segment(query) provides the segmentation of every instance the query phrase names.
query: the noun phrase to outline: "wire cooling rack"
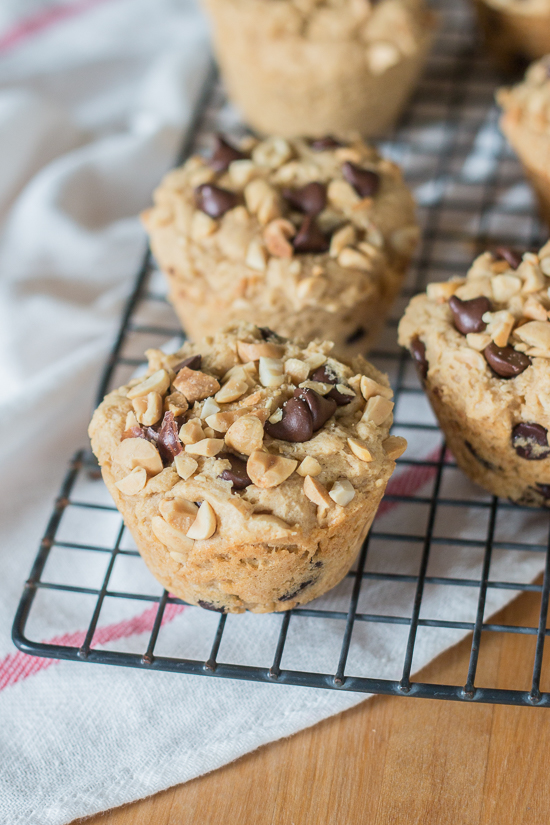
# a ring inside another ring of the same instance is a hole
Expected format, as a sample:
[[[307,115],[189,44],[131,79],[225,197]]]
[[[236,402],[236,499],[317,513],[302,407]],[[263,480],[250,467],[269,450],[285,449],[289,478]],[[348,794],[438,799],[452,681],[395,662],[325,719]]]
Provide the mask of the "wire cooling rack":
[[[161,589],[149,575],[103,485],[94,458],[86,449],[77,453],[65,478],[17,612],[13,632],[14,643],[24,652],[37,656],[322,688],[467,701],[550,706],[550,694],[541,687],[550,584],[549,514],[518,507],[490,496],[466,481],[447,452],[408,357],[395,344],[397,321],[408,299],[430,281],[465,272],[476,252],[500,243],[534,249],[544,241],[521,170],[498,132],[494,92],[500,82],[476,44],[474,24],[465,5],[440,1],[441,29],[423,81],[396,133],[381,145],[382,152],[401,164],[419,202],[423,241],[401,299],[372,360],[390,375],[396,395],[394,432],[408,437],[410,448],[402,459],[354,569],[337,589],[306,606],[273,616],[220,616],[185,604]],[[181,346],[183,337],[167,300],[164,281],[147,253],[124,312],[120,330],[101,381],[98,396],[123,383],[142,365],[142,354],[148,346]],[[530,670],[516,673],[518,683],[502,688],[479,674],[487,634],[522,634],[532,649]],[[206,149],[214,131],[244,132],[212,72],[182,156]],[[471,633],[470,664],[459,685],[415,682],[410,675],[436,654]],[[524,591],[541,597],[538,626],[508,625],[488,622],[486,617]],[[59,617],[60,635],[53,639],[38,642],[43,612]],[[72,600],[89,606],[87,629],[73,626]],[[237,622],[246,623],[247,649],[230,641]],[[307,634],[310,656],[293,654],[293,646]],[[186,625],[171,622],[184,611]]]

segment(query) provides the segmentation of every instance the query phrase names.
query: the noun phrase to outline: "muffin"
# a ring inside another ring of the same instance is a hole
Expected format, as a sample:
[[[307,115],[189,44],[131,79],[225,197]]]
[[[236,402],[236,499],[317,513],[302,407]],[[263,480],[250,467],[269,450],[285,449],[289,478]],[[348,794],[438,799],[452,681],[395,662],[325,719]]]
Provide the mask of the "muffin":
[[[191,157],[184,166],[169,173],[154,194],[155,206],[142,215],[156,259],[168,278],[170,299],[189,337],[198,340],[214,333],[221,327],[242,321],[269,326],[288,337],[332,339],[339,354],[365,353],[372,344],[401,285],[418,237],[414,202],[397,166],[360,141],[346,147],[330,137],[310,142],[273,137],[259,142],[249,140],[238,149],[219,136],[211,158]]]
[[[149,569],[165,588],[187,602],[221,612],[280,612],[308,602],[337,584],[350,568],[371,524],[398,457],[407,446],[404,438],[389,436],[393,404],[388,379],[360,356],[346,363],[332,358],[330,342],[290,342],[265,329],[243,324],[168,356],[159,350],[148,350],[149,368],[145,375],[108,394],[93,416],[89,432],[106,484]]]
[[[526,72],[525,81],[511,88],[500,89],[496,97],[503,109],[501,127],[509,142],[517,154],[533,187],[538,199],[541,216],[546,223],[550,224],[550,56],[533,64]]]
[[[393,125],[414,88],[426,60],[434,24],[433,17],[422,0],[275,0],[203,0],[211,20],[216,54],[230,96],[242,111],[247,122],[259,133],[316,137],[329,133],[345,137],[356,132],[365,136],[380,135]]]
[[[523,505],[550,506],[550,446],[548,440],[550,425],[550,324],[549,320],[550,246],[548,242],[537,254],[525,253],[523,257],[510,248],[500,248],[494,253],[486,252],[476,259],[466,278],[454,278],[447,282],[430,284],[426,292],[412,299],[399,326],[399,343],[410,350],[437,418],[458,464],[471,479],[492,493]]]
[[[521,60],[532,60],[541,57],[550,51],[550,0],[474,0],[487,48],[497,65],[505,71],[513,70]]]

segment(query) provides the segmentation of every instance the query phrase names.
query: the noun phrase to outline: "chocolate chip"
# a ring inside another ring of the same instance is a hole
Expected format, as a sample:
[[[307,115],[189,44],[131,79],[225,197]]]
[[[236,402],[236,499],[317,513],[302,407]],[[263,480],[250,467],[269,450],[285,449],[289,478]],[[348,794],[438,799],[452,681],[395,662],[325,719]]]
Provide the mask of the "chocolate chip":
[[[500,259],[504,260],[510,265],[512,269],[516,270],[522,262],[522,257],[520,253],[510,247],[500,246],[494,250],[494,254],[497,260]]]
[[[323,383],[332,384],[342,383],[335,372],[327,365],[322,366],[317,368],[311,376],[311,380]]]
[[[202,365],[202,355],[193,355],[187,358],[173,367],[173,371],[177,373],[182,369],[186,367],[192,370],[200,370]]]
[[[221,217],[228,211],[234,208],[238,202],[238,198],[236,194],[211,184],[203,184],[194,190],[196,206],[212,218],[217,218]]]
[[[484,296],[469,300],[464,301],[453,295],[448,302],[453,316],[455,328],[463,334],[483,332],[486,328],[486,324],[482,319],[483,314],[491,311],[491,304],[488,298]]]
[[[550,500],[550,484],[536,483],[537,490],[540,494],[545,500]]]
[[[290,204],[294,208],[309,215],[317,215],[325,208],[327,199],[326,190],[326,185],[318,182],[312,182],[300,188],[292,189],[285,188],[283,191],[283,196]]]
[[[122,433],[121,440],[125,440],[131,438],[146,438],[143,428],[140,425],[136,425],[126,430]]]
[[[355,343],[362,339],[367,333],[366,329],[362,326],[358,326],[345,340],[346,344],[350,345]]]
[[[165,412],[161,426],[158,432],[157,446],[162,459],[167,464],[171,464],[174,458],[184,450],[178,436],[178,428],[172,412]]]
[[[223,480],[230,481],[234,489],[241,490],[252,484],[252,482],[248,475],[246,461],[228,453],[219,454],[217,458],[228,460],[232,468],[223,470],[220,476]]]
[[[257,327],[260,333],[263,340],[272,343],[283,343],[286,339],[276,333],[267,327]]]
[[[316,568],[319,568],[323,566],[323,562],[319,560],[315,562],[313,562],[313,558],[310,562],[311,565]]]
[[[158,444],[159,437],[159,433],[160,425],[158,424],[154,426],[149,426],[143,427],[143,437],[147,440],[156,445]]]
[[[198,605],[202,608],[211,611],[221,613],[226,613],[226,607],[217,607],[212,603],[202,600],[198,600]]]
[[[300,593],[312,584],[313,584],[314,580],[312,579],[302,583],[296,590],[291,593],[287,594],[284,596],[279,598],[279,601],[287,601],[292,599],[296,597]]]
[[[329,240],[317,225],[313,216],[308,215],[303,221],[297,233],[292,240],[294,250],[299,254],[305,254],[310,253],[314,254],[327,252],[329,248]]]
[[[465,445],[474,458],[487,470],[494,471],[498,469],[496,466],[479,455],[478,453],[470,442],[466,440]]]
[[[527,460],[541,460],[547,458],[550,454],[550,449],[547,438],[548,432],[545,428],[536,423],[528,422],[521,422],[512,429],[512,445],[519,456]]]
[[[535,487],[526,487],[523,491],[519,498],[515,499],[509,498],[509,501],[513,504],[519,506],[524,506],[535,507],[546,506],[544,497],[541,494]]]
[[[326,137],[319,138],[312,141],[310,145],[313,151],[325,151],[341,147],[345,145],[340,142],[331,136],[324,136]]]
[[[245,154],[241,152],[226,141],[219,133],[215,138],[214,150],[207,164],[216,172],[222,172],[226,171],[231,163],[236,160],[240,160],[246,158]]]
[[[328,397],[324,397],[310,388],[299,388],[294,391],[294,397],[299,398],[307,404],[312,417],[313,433],[322,428],[328,419],[333,415],[337,408],[337,402],[332,398]]]
[[[410,341],[409,349],[419,377],[422,381],[426,380],[429,367],[428,361],[426,357],[426,348],[424,343],[416,336]]]
[[[156,427],[142,426],[138,424],[125,431],[122,435],[121,440],[125,440],[129,438],[142,438],[149,441],[154,444],[157,445],[159,437],[158,424]]]
[[[308,406],[303,400],[296,398],[291,398],[283,404],[282,409],[283,417],[279,422],[275,423],[267,422],[265,426],[265,430],[271,437],[295,443],[308,441],[312,438],[313,432],[313,420]]]
[[[342,167],[343,176],[353,187],[357,193],[363,198],[368,197],[374,197],[378,192],[380,185],[380,176],[375,171],[363,169],[346,160]]]
[[[531,359],[527,356],[517,351],[512,346],[498,347],[493,341],[485,349],[483,353],[488,364],[496,375],[502,378],[511,378],[521,374],[531,365]]]
[[[326,365],[317,369],[311,376],[311,380],[331,384],[345,384],[345,382],[330,369]],[[348,404],[353,400],[353,396],[347,395],[339,392],[335,387],[324,397],[333,399],[338,406],[344,406]]]

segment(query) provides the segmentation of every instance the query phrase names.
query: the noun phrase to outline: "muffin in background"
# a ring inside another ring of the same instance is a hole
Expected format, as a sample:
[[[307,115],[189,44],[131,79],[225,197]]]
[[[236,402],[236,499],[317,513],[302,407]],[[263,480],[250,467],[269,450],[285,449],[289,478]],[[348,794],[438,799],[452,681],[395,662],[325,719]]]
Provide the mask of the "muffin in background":
[[[169,591],[188,602],[216,611],[233,613],[285,611],[312,600],[338,583],[349,570],[372,522],[396,461],[406,448],[406,439],[388,435],[392,420],[392,393],[387,378],[360,356],[344,363],[331,356],[331,343],[319,341],[308,344],[284,340],[271,331],[243,324],[197,344],[188,343],[173,355],[150,349],[148,373],[106,396],[92,418],[90,436],[108,488],[150,571]]]
[[[436,416],[460,468],[474,481],[492,493],[522,505],[550,507],[550,444],[548,438],[550,427],[550,241],[538,252],[521,255],[507,247],[484,253],[475,260],[466,278],[454,278],[447,282],[429,284],[426,292],[412,299],[399,326],[399,343],[410,351]]]
[[[506,72],[516,69],[520,61],[537,59],[550,52],[550,0],[474,0],[486,46],[495,63]]]
[[[332,134],[346,137],[353,133],[371,136],[382,134],[393,125],[414,88],[425,63],[434,27],[434,18],[423,0],[263,0],[202,0],[211,20],[216,54],[229,95],[242,111],[247,122],[260,133],[290,137]]]
[[[525,172],[532,185],[537,196],[540,212],[544,221],[550,225],[550,55],[530,66],[523,81],[515,86],[498,90],[497,99],[503,110],[501,121],[502,130],[521,161]]]
[[[196,340],[215,333],[221,326],[244,321],[274,328],[283,336],[334,341],[336,353],[349,355],[369,351],[399,290],[419,236],[414,201],[397,165],[380,157],[376,150],[360,141],[345,146],[331,137],[310,141],[274,137],[258,142],[250,139],[237,149],[218,136],[215,152],[208,159],[196,156],[166,176],[154,196],[155,206],[142,215],[156,259],[169,281],[169,297],[189,338]]]

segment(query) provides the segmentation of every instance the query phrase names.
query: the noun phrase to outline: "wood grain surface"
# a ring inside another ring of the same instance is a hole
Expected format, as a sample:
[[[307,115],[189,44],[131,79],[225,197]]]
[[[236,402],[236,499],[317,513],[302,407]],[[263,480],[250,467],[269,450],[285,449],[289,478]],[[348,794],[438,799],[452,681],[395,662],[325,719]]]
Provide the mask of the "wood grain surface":
[[[272,743],[215,772],[136,803],[86,820],[86,825],[228,825],[394,825],[542,825],[550,820],[550,782],[549,777],[550,709],[479,705],[394,697],[377,697],[283,741]],[[528,689],[535,645],[534,637],[488,633],[483,635],[477,684]],[[464,683],[470,644],[470,639],[441,656],[421,672],[423,681]],[[503,624],[538,624],[539,601],[534,594],[523,595],[498,615]],[[548,649],[544,661],[542,690],[550,689]]]

